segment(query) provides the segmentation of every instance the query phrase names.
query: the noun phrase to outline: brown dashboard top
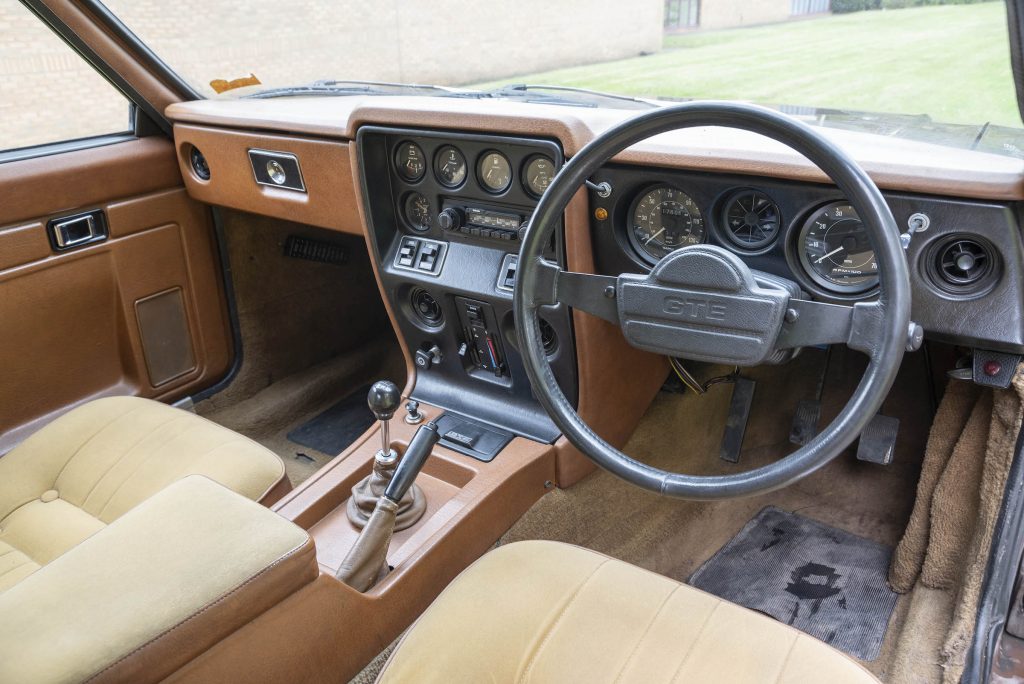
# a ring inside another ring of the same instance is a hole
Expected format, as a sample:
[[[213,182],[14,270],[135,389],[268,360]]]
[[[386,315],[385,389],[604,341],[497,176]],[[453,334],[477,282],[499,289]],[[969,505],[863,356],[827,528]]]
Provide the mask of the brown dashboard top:
[[[428,97],[381,96],[327,98],[285,98],[269,100],[207,100],[170,104],[165,113],[174,122],[352,140],[360,126],[369,124],[470,131],[557,139],[570,157],[597,135],[638,112],[487,100]],[[1015,158],[839,129],[822,128],[818,130],[848,151],[883,189],[981,199],[1024,200],[1024,161]],[[814,182],[829,182],[827,177],[807,159],[780,143],[745,131],[717,128],[693,128],[660,135],[635,145],[614,159],[620,162],[664,167],[747,174]]]

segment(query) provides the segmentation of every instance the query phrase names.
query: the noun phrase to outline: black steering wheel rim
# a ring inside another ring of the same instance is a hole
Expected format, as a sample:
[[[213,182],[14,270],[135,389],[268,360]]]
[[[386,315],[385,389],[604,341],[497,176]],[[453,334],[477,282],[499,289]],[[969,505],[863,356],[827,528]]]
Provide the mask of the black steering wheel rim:
[[[566,163],[539,202],[520,250],[514,299],[517,335],[526,370],[537,398],[568,441],[599,466],[637,486],[672,498],[710,500],[747,496],[784,487],[826,465],[854,441],[881,406],[896,377],[908,339],[911,297],[909,274],[895,221],[880,191],[864,170],[838,146],[800,121],[759,106],[726,102],[691,102],[650,111],[623,122],[597,136]],[[782,143],[802,154],[832,179],[858,213],[869,234],[878,260],[880,285],[874,340],[860,349],[869,355],[869,365],[844,410],[809,443],[781,460],[755,469],[730,475],[692,476],[658,469],[633,459],[609,444],[579,417],[560,389],[545,356],[538,322],[544,267],[543,251],[577,189],[603,165],[624,149],[655,135],[678,129],[704,126],[735,128],[759,134]]]

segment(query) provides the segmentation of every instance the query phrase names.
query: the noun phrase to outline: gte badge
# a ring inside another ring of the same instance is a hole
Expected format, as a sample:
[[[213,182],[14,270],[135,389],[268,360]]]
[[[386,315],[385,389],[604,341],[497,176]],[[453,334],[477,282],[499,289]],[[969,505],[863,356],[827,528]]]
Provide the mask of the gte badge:
[[[714,303],[708,300],[683,298],[674,296],[669,296],[664,298],[663,312],[679,317],[698,320],[721,321],[726,319],[726,305],[719,303]]]

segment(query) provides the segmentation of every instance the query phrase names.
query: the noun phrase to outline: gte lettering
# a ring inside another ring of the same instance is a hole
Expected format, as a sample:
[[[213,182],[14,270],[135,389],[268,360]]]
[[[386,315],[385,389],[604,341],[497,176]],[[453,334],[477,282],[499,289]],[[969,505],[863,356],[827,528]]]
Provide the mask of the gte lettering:
[[[719,321],[724,320],[726,316],[726,308],[724,304],[717,304],[706,300],[690,299],[675,297],[665,297],[663,312],[688,319]]]

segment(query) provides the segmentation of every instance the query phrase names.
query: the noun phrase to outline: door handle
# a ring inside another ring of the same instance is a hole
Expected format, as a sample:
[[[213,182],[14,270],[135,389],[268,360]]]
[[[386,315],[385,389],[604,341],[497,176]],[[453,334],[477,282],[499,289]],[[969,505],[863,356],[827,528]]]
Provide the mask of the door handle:
[[[104,214],[101,210],[49,220],[47,226],[52,248],[57,251],[63,251],[102,241],[107,238],[107,227]]]

